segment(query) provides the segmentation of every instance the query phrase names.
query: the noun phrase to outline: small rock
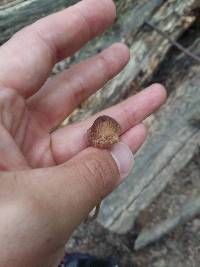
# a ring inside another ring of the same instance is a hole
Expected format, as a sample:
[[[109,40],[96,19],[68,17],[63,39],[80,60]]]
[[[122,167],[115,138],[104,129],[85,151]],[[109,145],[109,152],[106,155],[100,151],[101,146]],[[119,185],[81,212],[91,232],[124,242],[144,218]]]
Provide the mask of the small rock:
[[[198,232],[196,231],[200,230],[200,219],[194,219],[194,220],[192,224],[192,229],[194,232]]]
[[[153,266],[154,267],[166,267],[166,263],[164,259],[160,259],[154,263]]]

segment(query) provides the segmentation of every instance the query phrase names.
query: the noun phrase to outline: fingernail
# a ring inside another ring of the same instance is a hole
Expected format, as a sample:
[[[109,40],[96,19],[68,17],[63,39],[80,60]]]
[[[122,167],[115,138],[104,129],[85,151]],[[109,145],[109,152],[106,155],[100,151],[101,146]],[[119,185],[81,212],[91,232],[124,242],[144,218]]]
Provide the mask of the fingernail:
[[[121,142],[119,142],[113,146],[111,150],[111,154],[115,161],[118,167],[120,174],[121,180],[123,180],[131,173],[134,163],[134,157],[132,152],[129,147],[125,144]]]

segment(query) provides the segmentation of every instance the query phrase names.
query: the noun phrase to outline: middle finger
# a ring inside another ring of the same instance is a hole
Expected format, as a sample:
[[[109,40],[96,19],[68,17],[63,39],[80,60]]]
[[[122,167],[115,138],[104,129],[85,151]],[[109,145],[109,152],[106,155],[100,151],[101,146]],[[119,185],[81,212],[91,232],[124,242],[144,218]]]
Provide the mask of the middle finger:
[[[37,111],[38,117],[42,113],[47,118],[49,130],[57,125],[77,107],[82,101],[86,99],[97,90],[104,86],[106,82],[121,71],[128,61],[130,53],[127,47],[123,44],[117,43],[106,49],[99,54],[76,65],[60,74],[48,80],[41,90],[40,90],[32,97],[27,101],[31,110]]]

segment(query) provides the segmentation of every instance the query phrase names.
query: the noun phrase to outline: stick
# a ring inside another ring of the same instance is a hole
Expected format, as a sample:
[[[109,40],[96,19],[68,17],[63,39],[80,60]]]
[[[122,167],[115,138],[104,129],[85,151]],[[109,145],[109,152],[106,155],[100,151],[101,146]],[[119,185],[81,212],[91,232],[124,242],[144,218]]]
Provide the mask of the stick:
[[[167,34],[162,31],[156,26],[150,22],[149,21],[145,21],[145,24],[154,29],[155,30],[166,39],[174,46],[187,55],[198,62],[199,64],[200,62],[200,57],[197,55],[193,53],[186,48],[176,41],[175,41],[168,36]]]

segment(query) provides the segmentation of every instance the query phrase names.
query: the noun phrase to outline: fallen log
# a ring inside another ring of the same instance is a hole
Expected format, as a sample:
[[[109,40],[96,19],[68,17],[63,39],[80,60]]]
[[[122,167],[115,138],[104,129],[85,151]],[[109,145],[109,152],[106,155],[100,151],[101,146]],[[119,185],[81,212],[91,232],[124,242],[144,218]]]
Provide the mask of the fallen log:
[[[151,122],[148,139],[142,149],[138,154],[136,158],[135,168],[127,181],[113,194],[105,200],[102,210],[101,216],[99,220],[107,227],[115,231],[122,233],[126,232],[133,226],[134,222],[141,210],[147,207],[152,201],[165,187],[170,180],[174,177],[175,173],[182,169],[192,157],[198,145],[200,145],[200,133],[198,128],[190,124],[190,120],[195,114],[200,112],[200,101],[199,86],[200,82],[199,67],[196,67],[190,71],[194,76],[190,79],[186,78],[174,92],[170,96],[166,104],[162,110],[156,114]]]
[[[144,24],[147,19],[158,27],[162,31],[168,34],[172,40],[176,40],[194,21],[197,18],[194,16],[190,16],[191,12],[196,6],[198,1],[194,0],[178,0],[176,1],[167,1],[158,8],[161,4],[157,5],[157,9],[153,9],[150,14],[144,18],[143,23],[137,30],[134,26],[134,17],[128,18],[128,22],[123,21],[121,27],[130,30],[124,30],[123,35],[121,32],[121,40],[130,46],[131,54],[131,58],[130,62],[123,72],[110,82],[101,90],[94,95],[82,105],[80,109],[76,110],[72,116],[67,119],[66,123],[79,120],[89,116],[94,113],[118,102],[129,95],[139,91],[147,81],[149,82],[153,74],[165,57],[167,53],[172,46],[172,44],[155,30],[151,29]],[[96,47],[101,50],[98,42],[93,45],[89,45],[82,53],[78,54],[78,60],[83,59],[87,56],[92,54],[90,51]],[[142,10],[140,14],[141,17],[145,7],[140,7]],[[133,11],[133,16],[136,16]]]

